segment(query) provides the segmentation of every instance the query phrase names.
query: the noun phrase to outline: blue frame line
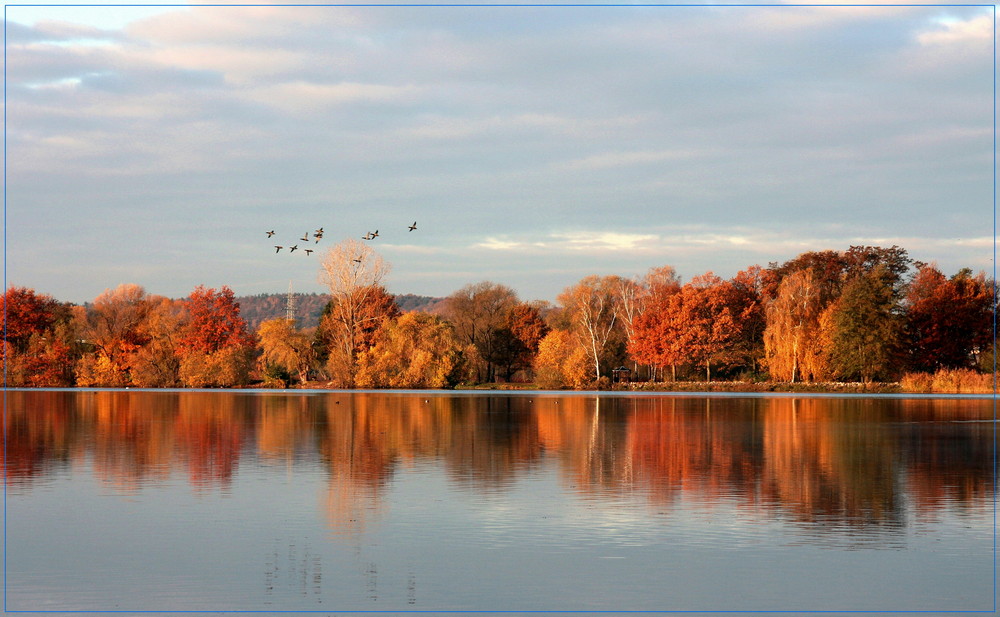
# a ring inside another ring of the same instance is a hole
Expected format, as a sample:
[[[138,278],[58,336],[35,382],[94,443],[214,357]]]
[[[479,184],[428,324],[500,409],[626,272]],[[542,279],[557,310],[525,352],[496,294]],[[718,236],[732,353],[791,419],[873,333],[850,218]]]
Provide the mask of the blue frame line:
[[[283,7],[356,7],[360,8],[379,7],[407,8],[420,7],[469,8],[495,7],[500,8],[534,8],[538,7],[561,8],[581,8],[600,7],[623,8],[668,7],[704,8],[785,7],[810,7],[823,8],[846,7],[854,8],[861,7],[949,7],[982,8],[991,7],[995,10],[997,5],[989,3],[945,4],[939,3],[909,3],[905,4],[887,3],[872,3],[862,4],[840,3],[833,4],[817,3],[747,3],[743,4],[721,3],[704,3],[700,4],[686,3],[411,3],[300,3],[280,4],[263,2],[259,3],[217,4],[206,3],[193,5],[185,3],[144,3],[122,4],[90,3],[58,3],[54,4],[28,3],[7,3],[4,7],[71,7],[75,8],[88,7],[135,7],[144,8],[167,7]]]
[[[7,8],[5,4],[4,11],[4,58],[3,71],[4,75],[3,94],[4,98],[3,137],[3,149],[4,153],[3,172],[4,189],[3,202],[3,234],[4,250],[3,273],[3,290],[5,295],[7,290],[7,251],[8,247],[7,234],[7,164],[8,160],[7,151]],[[3,478],[3,537],[4,541],[3,560],[3,611],[7,611],[7,574],[8,570],[7,553],[7,505],[8,465],[5,463]],[[2,416],[3,446],[4,462],[8,461],[7,450],[7,411],[8,407],[7,376],[7,345],[3,344],[3,407]],[[7,305],[5,300],[3,304],[3,325],[4,343],[7,339]]]
[[[997,342],[997,188],[997,8],[995,3],[992,8],[993,16],[993,148],[992,164],[993,184],[993,270],[992,274],[993,282],[993,387],[994,394],[993,405],[994,418],[993,427],[993,553],[994,558],[993,571],[993,612],[997,612],[997,585],[997,455],[997,360],[996,356]]]
[[[281,4],[263,2],[232,4],[198,4],[199,7],[299,7],[418,8],[422,7],[465,8],[489,7],[502,8],[637,8],[674,7],[678,8],[843,7],[951,7],[980,8],[991,7],[993,15],[993,151],[992,159],[993,253],[993,373],[993,588],[993,604],[990,610],[670,610],[339,610],[81,610],[9,610],[7,592],[7,469],[5,464],[3,479],[3,612],[23,614],[279,614],[484,614],[538,613],[547,614],[873,614],[996,614],[998,606],[997,524],[998,520],[998,454],[997,399],[998,389],[996,348],[997,344],[997,150],[997,3],[991,3],[850,3],[625,3],[413,3],[297,3]],[[189,3],[117,3],[10,3],[4,5],[3,96],[4,100],[3,125],[3,238],[4,244],[3,289],[6,294],[8,282],[7,255],[8,118],[7,109],[7,7],[105,7],[188,7]],[[7,407],[8,399],[6,349],[4,345],[3,356],[3,454],[7,461]],[[7,339],[7,306],[3,305],[3,335]]]
[[[433,610],[381,610],[377,611],[355,610],[303,610],[299,611],[277,610],[193,610],[171,611],[160,610],[142,611],[119,610],[108,611],[92,610],[15,610],[6,612],[22,614],[50,614],[76,613],[93,615],[118,614],[205,614],[219,615],[242,614],[289,615],[307,614],[330,615],[334,613],[343,613],[353,615],[397,615],[401,613],[420,615],[493,615],[513,613],[523,613],[589,615],[668,615],[685,614],[726,615],[738,614],[757,615],[801,615],[805,613],[823,615],[827,614],[842,615],[846,613],[858,613],[868,615],[942,615],[943,613],[969,615],[991,615],[995,612],[991,610],[961,610],[949,611],[931,610],[897,611],[886,610],[876,611],[849,611],[823,610],[811,611],[779,610],[775,611],[765,610],[728,611],[706,610],[674,611],[638,610],[554,610],[538,611],[513,609],[507,610],[461,610],[455,609]]]

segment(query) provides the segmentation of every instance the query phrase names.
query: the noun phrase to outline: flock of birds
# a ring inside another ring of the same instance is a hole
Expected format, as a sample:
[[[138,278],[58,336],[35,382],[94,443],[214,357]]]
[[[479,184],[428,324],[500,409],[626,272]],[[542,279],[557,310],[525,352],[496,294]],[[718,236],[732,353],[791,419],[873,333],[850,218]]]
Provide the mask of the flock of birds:
[[[312,239],[318,244],[323,235],[324,231],[322,227],[320,227],[313,232]],[[309,232],[307,232],[298,240],[305,242],[311,241]],[[276,254],[286,247],[282,245],[274,245]],[[277,233],[273,230],[265,232],[269,239]],[[299,249],[297,244],[289,247],[289,252],[293,252]],[[308,256],[315,250],[306,248],[302,250]]]
[[[314,231],[310,238],[310,233],[306,232],[299,240],[306,243],[312,241],[317,245],[322,238],[325,230],[321,227]],[[364,240],[373,240],[379,236],[379,231],[377,228],[374,232],[370,231],[360,238]],[[290,254],[300,249],[298,244],[287,247]],[[417,229],[417,222],[415,220],[407,229],[411,232]],[[275,253],[279,253],[282,249],[287,248],[283,245],[274,245]],[[314,252],[314,249],[304,247],[303,251],[307,256]],[[265,232],[268,238],[273,237],[277,233],[273,230]],[[361,263],[361,259],[354,259],[354,263]]]

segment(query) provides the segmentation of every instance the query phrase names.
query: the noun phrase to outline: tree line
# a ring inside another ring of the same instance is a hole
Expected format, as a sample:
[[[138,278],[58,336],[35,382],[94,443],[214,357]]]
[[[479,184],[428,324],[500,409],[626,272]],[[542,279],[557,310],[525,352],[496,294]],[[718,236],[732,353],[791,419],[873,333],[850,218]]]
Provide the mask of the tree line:
[[[294,320],[271,318],[251,331],[231,289],[197,287],[188,297],[176,300],[149,294],[139,285],[127,284],[107,290],[85,306],[64,303],[26,287],[11,287],[4,292],[4,373],[7,386],[198,387],[284,386],[314,382],[339,388],[444,388],[476,383],[527,382],[542,388],[603,388],[622,378],[630,381],[721,380],[803,382],[900,380],[904,375],[956,370],[993,372],[994,354],[993,322],[997,299],[994,281],[965,267],[949,277],[933,264],[915,261],[900,247],[853,246],[844,251],[806,252],[787,262],[750,266],[727,280],[708,272],[683,283],[673,266],[653,267],[643,277],[589,275],[564,290],[554,303],[521,300],[512,288],[489,280],[467,285],[449,295],[435,313],[404,311],[383,284],[391,266],[368,244],[349,239],[331,248],[322,261],[320,276],[330,295],[316,327],[298,327]]]

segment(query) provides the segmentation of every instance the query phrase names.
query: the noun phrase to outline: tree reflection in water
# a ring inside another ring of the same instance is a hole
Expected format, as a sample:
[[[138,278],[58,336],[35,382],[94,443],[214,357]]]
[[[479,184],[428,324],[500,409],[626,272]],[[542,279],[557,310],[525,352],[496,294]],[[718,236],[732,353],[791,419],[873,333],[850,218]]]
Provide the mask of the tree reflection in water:
[[[384,493],[399,470],[427,464],[442,467],[456,490],[488,494],[506,491],[542,465],[554,465],[567,492],[588,499],[640,498],[665,516],[681,498],[712,508],[716,504],[734,504],[757,516],[788,521],[818,530],[856,531],[858,537],[890,533],[904,524],[908,507],[918,519],[932,519],[948,508],[980,510],[991,506],[992,438],[992,401],[975,399],[643,396],[597,396],[593,395],[333,392],[7,391],[5,402],[6,458],[2,461],[10,490],[28,491],[51,475],[91,460],[93,472],[103,482],[127,493],[183,474],[193,491],[230,490],[242,463],[277,472],[320,471],[326,475],[325,514],[334,536],[358,534],[379,517]]]

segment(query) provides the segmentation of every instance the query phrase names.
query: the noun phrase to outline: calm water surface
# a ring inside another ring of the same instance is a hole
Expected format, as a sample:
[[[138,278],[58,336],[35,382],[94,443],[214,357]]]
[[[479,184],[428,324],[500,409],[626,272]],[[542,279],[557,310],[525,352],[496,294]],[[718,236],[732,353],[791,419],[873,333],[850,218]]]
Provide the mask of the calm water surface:
[[[925,398],[674,396],[529,393],[381,392],[5,391],[6,596],[7,610],[106,611],[441,611],[445,610],[566,611],[990,611],[994,605],[993,401],[989,399]]]

